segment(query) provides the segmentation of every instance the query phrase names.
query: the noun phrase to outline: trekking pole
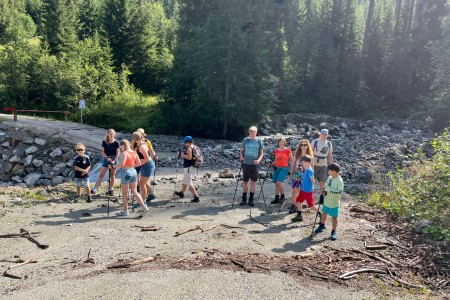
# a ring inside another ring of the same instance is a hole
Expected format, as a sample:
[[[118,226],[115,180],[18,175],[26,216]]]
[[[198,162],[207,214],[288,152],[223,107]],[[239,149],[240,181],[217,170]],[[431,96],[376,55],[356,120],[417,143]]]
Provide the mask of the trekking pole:
[[[154,160],[155,164],[155,168],[153,176],[153,180],[151,184],[153,189],[153,193],[155,191],[156,181],[156,173],[157,161],[156,159]]]
[[[263,190],[264,184],[268,176],[270,168],[270,164],[269,166],[268,164],[266,174],[265,173],[265,178],[262,183],[261,186],[260,192],[258,196],[258,201],[262,193],[264,204],[265,204],[266,214],[268,211],[265,198]],[[261,179],[260,177],[260,181],[261,183]]]
[[[241,164],[237,178],[235,190],[232,204],[232,208],[233,208],[235,200],[236,192],[237,192],[238,184],[241,172],[243,168],[243,162],[242,160]]]
[[[314,232],[315,226],[317,219],[318,215],[319,217],[320,211],[320,206],[322,205],[324,196],[325,195],[321,194],[320,197],[318,209],[313,225],[312,231],[310,236],[310,240],[312,240]]]
[[[110,210],[110,198],[107,194],[107,208],[108,208],[107,212],[107,216],[109,216]],[[108,170],[108,186],[110,186],[111,177],[110,176],[110,170]]]

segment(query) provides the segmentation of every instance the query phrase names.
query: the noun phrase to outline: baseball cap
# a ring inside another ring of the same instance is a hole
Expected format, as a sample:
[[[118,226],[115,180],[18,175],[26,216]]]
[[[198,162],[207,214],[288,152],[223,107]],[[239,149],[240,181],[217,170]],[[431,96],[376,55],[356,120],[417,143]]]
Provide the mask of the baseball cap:
[[[256,126],[252,126],[247,130],[252,131],[258,132],[257,131],[257,127]]]
[[[322,134],[328,134],[329,133],[328,129],[323,129],[319,132]]]
[[[191,136],[185,136],[183,140],[184,143],[189,142],[191,142],[193,140]]]

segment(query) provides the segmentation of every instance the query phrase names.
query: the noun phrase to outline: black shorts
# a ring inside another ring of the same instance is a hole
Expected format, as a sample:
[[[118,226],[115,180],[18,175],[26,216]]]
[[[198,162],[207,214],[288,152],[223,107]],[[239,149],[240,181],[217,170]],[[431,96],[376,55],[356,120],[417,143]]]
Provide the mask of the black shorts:
[[[249,179],[252,181],[257,181],[258,175],[257,165],[251,165],[243,164],[243,181],[248,183]]]

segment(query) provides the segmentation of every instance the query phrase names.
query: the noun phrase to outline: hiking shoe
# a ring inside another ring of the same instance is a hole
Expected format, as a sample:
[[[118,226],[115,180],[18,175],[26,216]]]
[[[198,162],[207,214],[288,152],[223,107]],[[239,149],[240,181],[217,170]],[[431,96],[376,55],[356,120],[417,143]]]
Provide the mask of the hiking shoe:
[[[156,199],[156,196],[153,194],[149,194],[148,196],[147,194],[146,202],[150,202],[152,200]]]
[[[86,202],[89,203],[93,202],[92,201],[92,200],[91,196],[88,196],[88,198]]]
[[[293,218],[291,219],[293,223],[294,222],[299,222],[303,221],[303,218],[301,213],[297,213],[297,215]]]
[[[95,189],[91,189],[90,193],[92,194],[90,195],[95,195],[96,193],[96,189],[94,190]]]
[[[297,208],[295,204],[292,204],[289,209],[289,212],[287,213],[292,214],[297,212]]]
[[[77,195],[74,199],[75,204],[76,203],[78,202],[82,199],[81,195]]]
[[[178,196],[180,198],[184,198],[184,193],[181,191],[178,192],[177,190],[175,193],[174,191],[174,195]]]
[[[240,204],[241,206],[246,205],[247,201],[247,198],[244,196],[242,196],[242,200]]]
[[[249,206],[252,206],[253,208],[254,204],[254,199],[251,197],[250,197],[248,202]]]
[[[198,196],[196,196],[190,201],[196,203],[200,201]]]
[[[324,224],[320,223],[319,222],[319,226],[315,231],[315,233],[319,233],[323,232],[326,228],[326,226]]]
[[[141,209],[142,210],[137,211],[137,213],[139,217],[143,217],[149,210],[148,207],[145,207]]]
[[[279,195],[276,195],[274,200],[271,201],[271,204],[280,204],[281,203],[280,200]]]
[[[330,240],[334,241],[337,240],[337,235],[335,231],[333,231],[330,236]]]
[[[116,215],[117,217],[121,217],[128,216],[128,211],[120,210],[122,211],[117,212]]]
[[[114,194],[112,189],[111,189],[107,191],[106,194],[106,195],[111,196],[115,195]]]
[[[283,203],[285,200],[285,196],[283,195],[281,195],[280,199],[280,203]]]

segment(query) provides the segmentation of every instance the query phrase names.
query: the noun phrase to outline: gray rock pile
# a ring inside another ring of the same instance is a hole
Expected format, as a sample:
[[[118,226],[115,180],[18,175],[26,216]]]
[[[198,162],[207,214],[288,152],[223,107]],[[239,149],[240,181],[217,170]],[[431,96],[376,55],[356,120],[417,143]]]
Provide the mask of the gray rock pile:
[[[329,137],[333,144],[335,161],[343,167],[342,174],[347,186],[369,184],[377,181],[381,175],[398,167],[408,165],[410,161],[409,155],[415,153],[419,147],[425,146],[425,150],[430,150],[425,145],[433,138],[433,134],[422,123],[391,120],[364,121],[309,114],[288,114],[268,118],[260,126],[258,136],[263,139],[265,146],[265,161],[271,161],[276,147],[277,137],[281,135],[285,136],[293,152],[301,139],[305,138],[311,141],[314,134],[321,128],[329,128]],[[39,185],[55,185],[69,180],[73,175],[72,163],[75,156],[73,145],[61,139],[42,136],[29,130],[13,128],[0,124],[0,181],[2,185],[32,186]],[[221,171],[221,178],[233,177],[240,167],[239,156],[241,142],[218,140],[198,139],[194,137],[195,144],[199,146],[204,156],[204,169]],[[182,137],[162,135],[149,136],[159,157],[157,167],[177,167],[182,167],[182,161],[177,159],[176,151],[183,148]],[[97,151],[90,156],[94,165],[100,161],[102,155]],[[131,138],[131,134],[118,133],[117,139]],[[261,166],[261,171],[265,173],[265,166]]]

